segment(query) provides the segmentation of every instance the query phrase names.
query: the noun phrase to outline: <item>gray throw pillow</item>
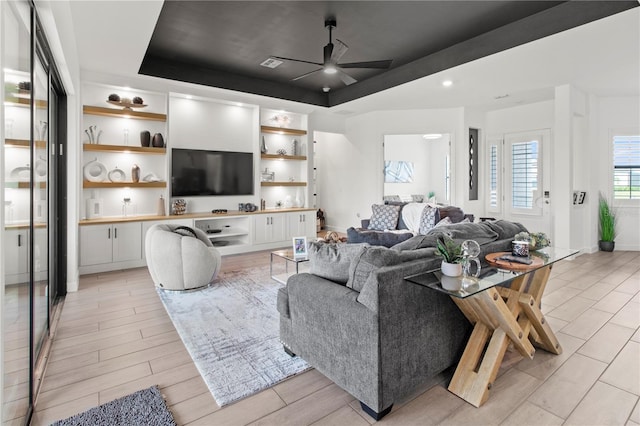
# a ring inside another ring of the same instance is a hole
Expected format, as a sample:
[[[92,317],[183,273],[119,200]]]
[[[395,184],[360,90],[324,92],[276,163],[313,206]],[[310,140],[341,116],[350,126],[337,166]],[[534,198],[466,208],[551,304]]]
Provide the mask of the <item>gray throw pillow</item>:
[[[352,260],[360,254],[368,244],[355,244],[333,243],[311,242],[308,248],[308,252],[310,267],[310,273],[323,278],[342,284],[346,284],[349,278],[349,270]]]
[[[372,207],[372,216],[368,228],[370,230],[377,230],[381,231],[388,230],[395,230],[397,226],[399,216],[400,206],[392,205],[378,205],[374,204]]]

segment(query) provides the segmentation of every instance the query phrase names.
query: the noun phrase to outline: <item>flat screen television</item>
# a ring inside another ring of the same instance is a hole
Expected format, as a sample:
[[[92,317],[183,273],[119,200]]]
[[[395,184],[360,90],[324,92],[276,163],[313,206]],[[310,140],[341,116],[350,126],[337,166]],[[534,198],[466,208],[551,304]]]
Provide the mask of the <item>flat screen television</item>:
[[[172,152],[171,169],[171,191],[173,197],[186,196],[221,196],[254,195],[254,177],[253,154],[244,152],[217,151],[173,148]]]

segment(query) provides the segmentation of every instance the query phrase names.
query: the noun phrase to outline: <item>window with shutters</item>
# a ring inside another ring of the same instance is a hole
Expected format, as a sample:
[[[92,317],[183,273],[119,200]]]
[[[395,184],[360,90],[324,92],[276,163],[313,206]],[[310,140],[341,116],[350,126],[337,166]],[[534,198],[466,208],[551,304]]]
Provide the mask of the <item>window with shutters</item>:
[[[533,209],[534,205],[534,193],[538,188],[538,175],[539,141],[535,140],[513,143],[511,147],[511,207],[514,209]]]
[[[498,189],[499,169],[498,158],[499,150],[499,146],[492,144],[489,150],[489,207],[496,209],[499,207],[499,194]]]

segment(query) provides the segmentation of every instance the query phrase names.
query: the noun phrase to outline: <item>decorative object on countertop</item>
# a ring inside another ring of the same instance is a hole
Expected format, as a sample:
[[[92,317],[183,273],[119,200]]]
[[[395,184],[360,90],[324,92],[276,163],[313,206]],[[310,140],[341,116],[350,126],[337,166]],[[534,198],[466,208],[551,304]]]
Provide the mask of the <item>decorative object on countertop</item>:
[[[279,149],[276,151],[278,155],[284,156],[287,155],[287,151],[284,149]]]
[[[157,211],[157,215],[160,216],[164,216],[166,215],[165,208],[165,200],[162,194],[161,193],[159,200],[158,199]]]
[[[304,192],[299,188],[296,193],[295,203],[295,207],[303,208],[305,203],[305,199]]]
[[[119,95],[114,93],[115,94],[110,94],[108,97],[108,101],[119,102],[120,102],[121,99]]]
[[[538,250],[550,246],[550,241],[548,237],[545,233],[541,232],[533,233],[521,232],[516,234],[514,238],[515,241],[527,241],[529,244],[529,250],[532,251]]]
[[[466,240],[461,243],[462,257],[463,277],[479,277],[481,270],[481,264],[478,258],[481,252],[480,245],[474,240]],[[472,262],[476,264],[476,269],[475,273],[471,273],[471,266]],[[465,284],[463,281],[463,288]]]
[[[612,252],[615,248],[616,224],[616,212],[612,209],[607,200],[602,193],[600,193],[598,206],[599,220],[598,227],[599,235],[599,247],[601,251]]]
[[[512,243],[512,254],[513,256],[529,258],[529,242],[527,241],[518,241],[514,240]]]
[[[126,176],[123,170],[119,169],[116,165],[116,167],[108,173],[108,177],[111,182],[122,182],[124,181]]]
[[[86,219],[92,219],[102,217],[103,213],[103,199],[97,198],[97,191],[93,190],[91,194],[91,198],[86,200]]]
[[[172,204],[172,213],[175,215],[180,215],[185,214],[186,210],[187,202],[183,199],[175,199]]]
[[[164,147],[164,139],[161,133],[155,133],[152,139],[152,146],[157,148],[161,148]]]
[[[298,141],[295,139],[293,139],[291,146],[291,155],[295,156],[298,155]]]
[[[83,168],[83,173],[84,177],[87,181],[94,182],[100,182],[104,181],[107,176],[107,170],[103,163],[97,162],[97,158],[93,158],[95,159],[85,164]]]
[[[133,104],[140,105],[144,104],[144,102],[142,98],[138,96],[137,96],[133,98],[132,101]]]
[[[125,196],[123,199],[123,204],[122,208],[123,216],[127,216],[134,212],[132,212],[131,198]]]
[[[132,179],[132,182],[137,183],[140,181],[140,169],[138,165],[136,164],[135,163],[132,167],[131,175]]]
[[[270,169],[266,168],[265,169],[261,174],[261,181],[264,182],[273,182],[274,180],[275,175],[274,172],[269,172],[269,170]]]
[[[267,209],[266,208],[266,203],[265,199],[261,199],[260,209],[263,210]]]
[[[285,197],[284,204],[284,208],[291,208],[293,207],[293,203],[292,198],[290,195],[288,195]]]
[[[261,144],[260,149],[262,154],[267,154],[268,150],[265,139],[264,134],[261,139]]]
[[[441,270],[444,275],[454,277],[462,275],[462,264],[460,263],[463,259],[463,255],[461,245],[457,243],[451,238],[446,235],[443,235],[437,239],[436,248],[436,254],[442,257]]]
[[[150,131],[146,130],[140,132],[140,136],[141,146],[144,147],[150,147],[151,143],[151,136]]]
[[[282,202],[283,201],[280,200],[276,201],[275,206],[275,208],[281,208],[282,206]]]

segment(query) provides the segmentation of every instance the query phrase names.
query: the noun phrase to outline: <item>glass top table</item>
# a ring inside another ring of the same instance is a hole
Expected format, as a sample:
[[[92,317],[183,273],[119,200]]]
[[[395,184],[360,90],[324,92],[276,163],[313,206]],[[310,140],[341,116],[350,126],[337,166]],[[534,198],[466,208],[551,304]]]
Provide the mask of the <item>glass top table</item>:
[[[473,325],[473,330],[447,389],[478,408],[487,400],[507,349],[511,345],[524,357],[532,359],[537,347],[557,355],[562,353],[562,348],[541,310],[541,300],[554,263],[579,253],[575,250],[548,248],[531,253],[531,265],[496,261],[497,257],[509,253],[493,253],[486,256],[492,267],[483,269],[479,278],[469,277],[445,277],[437,270],[406,277],[407,281],[447,294]]]
[[[484,291],[495,286],[504,286],[509,284],[518,277],[548,266],[556,262],[578,254],[577,250],[548,247],[541,250],[531,252],[530,258],[542,260],[528,265],[517,264],[520,269],[516,270],[509,269],[498,266],[483,267],[479,277],[449,277],[442,275],[439,269],[406,277],[407,281],[424,286],[457,298],[465,298]]]
[[[299,268],[300,264],[309,261],[308,257],[295,256],[292,249],[283,249],[281,250],[277,250],[270,253],[270,275],[272,279],[282,284],[286,284],[287,279],[294,273],[289,271],[289,263],[295,264],[295,274],[299,274]],[[285,270],[284,273],[274,274],[274,259],[284,259],[284,266]]]

